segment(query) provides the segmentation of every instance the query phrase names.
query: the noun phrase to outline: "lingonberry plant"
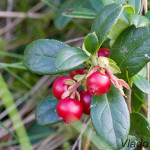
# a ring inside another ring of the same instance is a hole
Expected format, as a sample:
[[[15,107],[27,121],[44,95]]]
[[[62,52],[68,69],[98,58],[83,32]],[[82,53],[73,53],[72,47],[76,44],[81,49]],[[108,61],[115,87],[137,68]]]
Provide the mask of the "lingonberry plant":
[[[89,19],[94,19],[90,33],[85,38],[82,47],[72,47],[66,44],[56,40],[40,39],[29,44],[26,48],[24,56],[24,63],[27,69],[34,73],[42,75],[57,75],[62,76],[55,80],[52,88],[53,94],[43,100],[38,106],[36,110],[36,119],[39,124],[45,126],[51,125],[59,122],[72,123],[77,122],[81,117],[83,113],[90,115],[95,130],[99,138],[101,149],[130,149],[125,146],[129,139],[136,141],[140,139],[149,140],[150,134],[150,124],[143,115],[139,113],[142,107],[146,108],[145,97],[145,93],[150,93],[150,85],[145,76],[145,65],[150,61],[150,27],[148,18],[150,18],[150,12],[145,16],[138,15],[141,3],[140,0],[132,1],[119,0],[108,2],[101,2],[90,0],[91,8],[72,8],[72,3],[62,7],[63,15],[67,17]],[[70,18],[62,19],[62,26],[69,22]],[[109,41],[109,49],[104,47],[106,41]]]

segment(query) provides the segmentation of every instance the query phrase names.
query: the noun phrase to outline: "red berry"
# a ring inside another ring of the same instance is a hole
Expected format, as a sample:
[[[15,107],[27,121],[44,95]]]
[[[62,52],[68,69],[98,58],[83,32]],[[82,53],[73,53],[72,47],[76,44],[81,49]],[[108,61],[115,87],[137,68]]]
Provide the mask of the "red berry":
[[[77,75],[81,75],[86,74],[86,69],[88,68],[84,68],[82,69],[71,71],[69,73],[71,78],[72,76],[72,78]]]
[[[109,91],[111,85],[111,81],[108,75],[107,74],[103,74],[99,72],[96,72],[94,73],[87,78],[87,82],[86,82],[88,90],[91,95],[102,95]]]
[[[58,100],[61,99],[61,95],[68,89],[69,85],[66,85],[64,82],[64,80],[69,79],[73,79],[71,77],[67,76],[63,76],[58,78],[54,81],[54,83],[52,89],[54,95]]]
[[[109,57],[110,50],[105,48],[100,48],[98,51],[98,57],[102,56],[105,57]]]
[[[68,98],[62,99],[58,102],[56,107],[56,111],[58,115],[59,119],[63,119],[65,122],[66,123],[72,123],[77,121],[81,118],[83,111],[82,105],[78,100],[69,98],[70,97],[66,97]]]
[[[91,100],[91,96],[89,92],[88,91],[84,92],[83,89],[80,93],[80,101],[83,107],[83,112],[88,115],[90,115],[90,110]]]

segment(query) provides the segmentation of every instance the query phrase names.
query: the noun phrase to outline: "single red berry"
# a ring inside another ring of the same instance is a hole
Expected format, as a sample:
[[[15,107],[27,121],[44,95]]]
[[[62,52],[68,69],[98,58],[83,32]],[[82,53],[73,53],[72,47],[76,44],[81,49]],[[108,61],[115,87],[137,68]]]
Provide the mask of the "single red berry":
[[[110,50],[105,48],[100,48],[98,51],[98,57],[102,56],[105,57],[109,57]]]
[[[81,117],[83,112],[83,108],[81,103],[78,100],[69,98],[70,97],[66,97],[68,98],[62,99],[58,102],[56,107],[56,111],[60,120],[62,119],[66,122],[64,123],[72,123],[78,121]]]
[[[52,89],[54,95],[58,100],[61,99],[61,95],[68,89],[69,85],[66,85],[64,82],[64,80],[69,79],[73,79],[71,77],[67,76],[63,76],[58,78],[54,81]]]
[[[96,72],[94,73],[87,78],[87,83],[86,81],[87,87],[87,88],[90,94],[93,95],[102,95],[106,93],[110,89],[111,85],[111,81],[108,75],[107,74],[103,74],[99,72]]]
[[[72,76],[72,78],[77,75],[81,75],[86,74],[86,69],[88,68],[84,68],[82,69],[71,71],[69,73],[71,78]]]
[[[83,112],[88,115],[90,115],[90,110],[91,100],[91,96],[89,92],[87,90],[86,92],[82,90],[81,92],[80,90],[80,101],[83,107]]]

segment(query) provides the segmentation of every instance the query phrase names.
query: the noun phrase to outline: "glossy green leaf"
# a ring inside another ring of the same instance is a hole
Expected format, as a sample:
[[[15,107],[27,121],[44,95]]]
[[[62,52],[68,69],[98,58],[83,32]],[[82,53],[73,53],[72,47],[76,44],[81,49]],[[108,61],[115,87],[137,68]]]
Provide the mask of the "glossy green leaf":
[[[100,0],[102,1],[104,5],[108,5],[113,3],[122,4],[126,4],[126,1],[124,0]]]
[[[144,101],[146,94],[144,93],[138,88],[134,85],[132,87],[131,102],[132,113],[133,112],[139,112],[143,103],[144,103]]]
[[[147,120],[142,114],[138,113],[132,113],[131,116],[131,123],[134,129],[138,136],[148,137],[149,139],[150,135],[150,124]]]
[[[120,69],[117,65],[113,63],[109,63],[109,66],[108,66],[114,74],[121,73]]]
[[[58,116],[56,112],[56,106],[58,102],[58,100],[52,95],[46,98],[37,106],[36,111],[36,119],[39,125],[46,126],[52,125],[59,122],[59,120]]]
[[[126,9],[127,12],[133,12],[134,10],[135,9],[130,6],[126,5],[127,6],[123,6],[120,4],[114,4],[116,3],[108,5],[104,7],[103,7],[97,15],[92,25],[92,29],[93,33],[95,31],[97,36],[99,39],[100,46],[101,46],[103,42],[109,33],[110,31],[114,26],[118,20],[123,10]]]
[[[112,46],[114,42],[112,42],[113,41],[115,41],[122,32],[128,27],[130,26],[122,20],[120,19],[118,19],[117,23],[115,25],[111,30],[108,36],[108,38],[112,39],[111,40],[111,45]]]
[[[143,27],[148,26],[149,22],[149,21],[145,16],[141,16],[136,14],[129,14],[130,25],[131,24],[135,25],[136,28],[141,27]]]
[[[96,54],[98,49],[99,49],[99,42],[97,37],[95,33],[91,33],[87,35],[84,41],[84,45],[87,51],[91,54]]]
[[[74,18],[91,19],[94,19],[96,15],[96,11],[91,9],[83,8],[72,8],[68,10],[66,10],[63,14],[63,16]]]
[[[66,26],[66,24],[72,19],[69,17],[62,16],[62,13],[71,8],[75,8],[82,7],[88,2],[81,0],[65,0],[58,9],[58,12],[57,10],[54,22],[55,26],[59,29],[61,29]]]
[[[136,28],[133,26],[130,27],[121,33],[121,35],[119,36],[111,49],[109,57],[115,61],[121,70],[121,75],[120,77],[125,79],[126,77],[126,70],[128,69],[129,74],[129,78],[135,75],[136,74],[149,62],[150,58],[149,59],[150,51],[150,26],[140,28]]]
[[[145,16],[148,18],[148,19],[150,23],[150,11],[148,11]]]
[[[149,80],[147,80],[143,77],[142,76],[137,74],[138,75],[133,76],[133,82],[139,89],[145,93],[148,93],[146,94],[150,93],[150,83],[147,81]]]
[[[104,7],[104,3],[103,5],[102,0],[89,0],[92,6],[96,11],[100,11],[100,9]]]
[[[135,13],[138,14],[140,12],[141,4],[141,0],[128,0],[128,4],[132,5],[135,9]]]
[[[71,69],[76,67],[82,64],[88,60],[89,58],[89,57],[84,51],[79,48],[73,47],[67,47],[69,48],[65,48],[58,53],[55,60],[55,65],[57,69],[57,70],[61,71]]]
[[[128,109],[124,98],[122,96],[118,90],[118,89],[113,86],[110,89],[107,94],[99,96],[92,96],[91,105],[91,116],[93,125],[98,135],[105,141],[115,149],[121,149],[122,145],[121,138],[123,141],[126,140],[129,132],[130,122]]]
[[[31,43],[26,47],[24,55],[24,64],[28,70],[29,69],[31,72],[36,73],[41,75],[50,74],[57,74],[62,72],[57,71],[55,67],[55,58],[57,53],[64,48],[68,47],[69,46],[65,44],[56,40],[40,39],[42,40],[38,40]]]
[[[147,78],[147,72],[146,68],[147,70],[146,65],[142,70],[141,69],[139,73],[138,71],[138,75],[143,76],[141,77]]]

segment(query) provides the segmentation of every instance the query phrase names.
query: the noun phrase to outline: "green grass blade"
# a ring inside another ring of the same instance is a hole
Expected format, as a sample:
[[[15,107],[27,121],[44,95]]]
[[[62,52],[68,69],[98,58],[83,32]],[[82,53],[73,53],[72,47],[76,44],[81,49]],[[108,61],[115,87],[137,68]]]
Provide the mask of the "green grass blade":
[[[8,110],[8,114],[12,122],[14,128],[18,137],[19,142],[23,150],[32,150],[32,147],[31,146],[30,141],[27,134],[24,126],[21,120],[21,118],[17,109],[13,100],[13,98],[9,90],[8,89],[6,84],[1,74],[0,75],[0,95],[3,103],[6,109]],[[10,111],[9,108],[13,106],[15,108]]]

